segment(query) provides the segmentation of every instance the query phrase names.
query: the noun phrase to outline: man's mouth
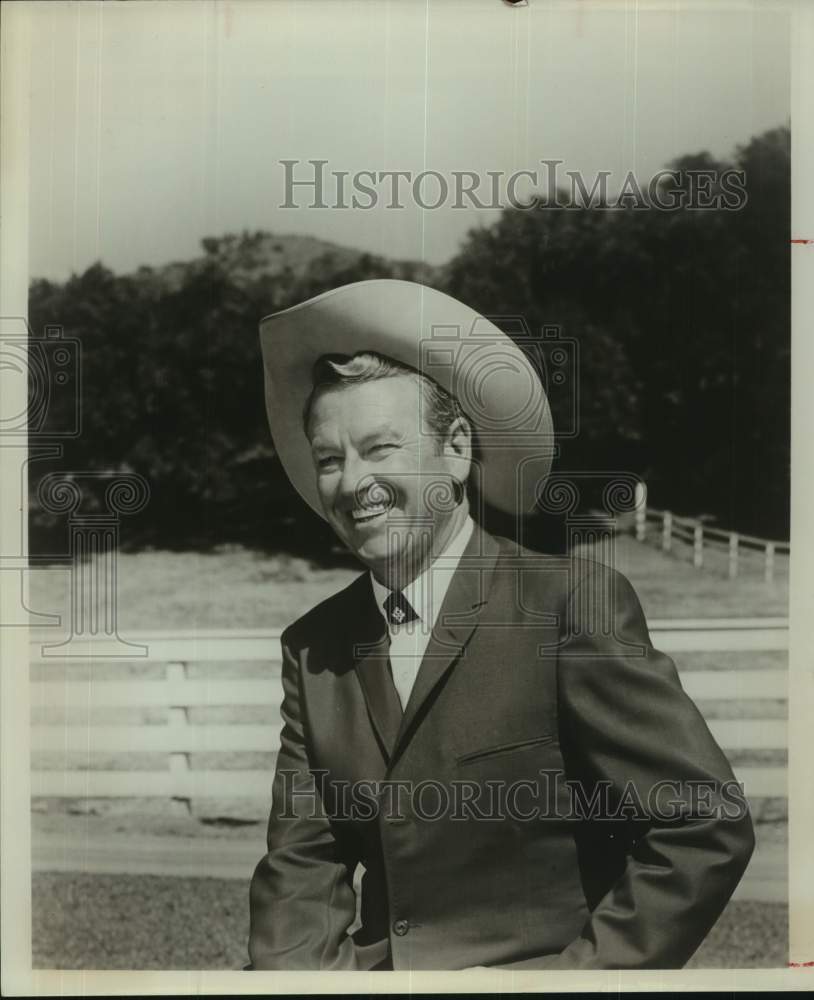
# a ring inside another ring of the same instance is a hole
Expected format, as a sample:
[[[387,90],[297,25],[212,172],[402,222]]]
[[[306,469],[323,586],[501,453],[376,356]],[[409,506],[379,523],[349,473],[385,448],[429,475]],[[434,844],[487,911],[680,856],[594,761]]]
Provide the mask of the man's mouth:
[[[379,505],[361,508],[356,508],[351,511],[351,517],[356,524],[366,523],[374,520],[386,514],[389,509],[389,504],[379,504]]]

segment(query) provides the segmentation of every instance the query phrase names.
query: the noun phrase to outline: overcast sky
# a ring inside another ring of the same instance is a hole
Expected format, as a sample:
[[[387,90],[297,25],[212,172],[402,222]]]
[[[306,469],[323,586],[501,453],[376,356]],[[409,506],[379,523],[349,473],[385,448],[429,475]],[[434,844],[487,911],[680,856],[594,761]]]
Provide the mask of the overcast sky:
[[[327,158],[330,170],[514,170],[539,168],[539,159],[557,159],[591,177],[601,170],[612,171],[611,186],[631,169],[644,181],[678,154],[706,150],[723,157],[756,133],[789,121],[788,19],[772,3],[724,5],[559,4],[536,0],[514,10],[498,0],[364,0],[144,3],[33,4],[31,107],[30,274],[61,279],[99,259],[118,272],[199,254],[200,238],[245,229],[310,234],[393,257],[441,262],[451,257],[468,227],[491,223],[498,213],[468,209],[283,209],[283,159]]]

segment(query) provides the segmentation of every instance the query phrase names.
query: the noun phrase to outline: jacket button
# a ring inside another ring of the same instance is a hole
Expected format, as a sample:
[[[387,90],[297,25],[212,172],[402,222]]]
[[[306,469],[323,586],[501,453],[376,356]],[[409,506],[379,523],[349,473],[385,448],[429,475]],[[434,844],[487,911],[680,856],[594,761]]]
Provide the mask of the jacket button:
[[[393,925],[393,930],[396,935],[403,936],[409,931],[409,922],[405,919],[397,919]]]

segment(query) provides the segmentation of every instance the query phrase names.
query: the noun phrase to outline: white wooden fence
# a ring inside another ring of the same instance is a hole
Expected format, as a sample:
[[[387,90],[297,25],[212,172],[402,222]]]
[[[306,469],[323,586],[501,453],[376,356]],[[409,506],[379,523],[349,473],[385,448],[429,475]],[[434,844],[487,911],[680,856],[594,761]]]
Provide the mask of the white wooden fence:
[[[80,769],[32,770],[32,795],[38,797],[104,798],[111,797],[164,797],[183,800],[238,797],[257,800],[259,816],[268,808],[273,768],[237,770],[194,770],[190,765],[190,754],[218,752],[277,752],[280,728],[279,630],[245,630],[133,634],[127,638],[147,646],[147,655],[126,662],[166,665],[163,679],[100,680],[101,659],[87,679],[75,679],[62,669],[62,677],[31,682],[31,710],[47,709],[50,714],[71,709],[147,708],[165,710],[166,724],[125,725],[67,724],[64,720],[32,725],[31,750],[55,753],[81,752],[87,765]],[[698,703],[739,704],[738,717],[717,717],[713,705],[705,714],[713,734],[725,751],[785,751],[787,744],[785,710],[782,718],[760,717],[760,704],[787,700],[787,670],[733,668],[682,670],[682,686]],[[654,646],[672,654],[705,651],[774,651],[788,648],[788,619],[751,619],[654,620],[649,623]],[[786,765],[734,767],[749,799],[786,797]],[[266,706],[273,722],[217,724],[191,722],[190,709],[215,706]],[[270,673],[264,678],[190,678],[190,663],[267,661]],[[94,769],[93,756],[138,752],[166,753],[166,769],[153,771]],[[81,658],[60,659],[59,649],[44,649],[42,636],[31,644],[31,661],[47,676],[47,666],[84,662]],[[93,657],[95,642],[88,640],[88,659]]]
[[[789,543],[711,527],[697,518],[681,517],[668,510],[662,510],[646,506],[646,492],[641,492],[641,499],[635,511],[635,535],[638,541],[648,541],[648,525],[656,526],[656,538],[663,552],[672,552],[681,542],[691,548],[693,565],[701,570],[705,564],[705,554],[711,548],[726,554],[728,578],[734,579],[739,575],[746,555],[753,554],[762,557],[762,569],[764,582],[771,584],[774,580],[778,555],[788,555],[790,551]]]

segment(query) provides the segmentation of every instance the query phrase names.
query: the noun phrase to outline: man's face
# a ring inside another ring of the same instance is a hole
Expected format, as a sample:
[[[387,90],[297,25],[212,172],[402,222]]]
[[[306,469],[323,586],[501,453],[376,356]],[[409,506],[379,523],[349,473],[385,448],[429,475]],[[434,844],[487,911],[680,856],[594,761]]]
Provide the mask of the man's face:
[[[437,510],[438,489],[432,490],[432,484],[450,484],[450,476],[465,481],[470,461],[456,454],[454,447],[438,440],[421,421],[421,388],[416,378],[404,375],[322,390],[313,402],[308,427],[321,502],[326,517],[342,541],[382,579],[390,575],[385,569],[399,559],[410,565],[417,556],[416,540],[429,532],[436,553],[443,546],[459,520],[461,510],[450,503]]]

